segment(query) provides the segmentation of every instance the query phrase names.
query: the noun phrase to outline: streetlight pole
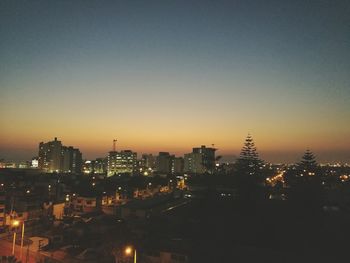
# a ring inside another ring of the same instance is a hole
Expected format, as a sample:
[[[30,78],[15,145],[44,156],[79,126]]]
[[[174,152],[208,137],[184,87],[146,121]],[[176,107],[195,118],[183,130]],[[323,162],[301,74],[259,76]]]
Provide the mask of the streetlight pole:
[[[14,255],[15,249],[16,234],[16,229],[14,232],[13,239],[12,254],[13,255]]]
[[[23,221],[22,225],[22,229],[21,242],[20,257],[21,260],[22,258],[22,254],[23,246],[24,236],[25,222]]]
[[[137,255],[135,247],[134,249],[130,246],[128,246],[127,248],[126,246],[125,253],[127,256],[130,255],[128,256],[132,255],[132,250],[134,250],[133,263],[137,263]]]
[[[20,226],[19,225],[19,221],[18,220],[14,220],[12,223],[12,226],[15,228],[13,238],[12,253],[13,256],[15,254],[15,250],[16,234],[16,227]]]

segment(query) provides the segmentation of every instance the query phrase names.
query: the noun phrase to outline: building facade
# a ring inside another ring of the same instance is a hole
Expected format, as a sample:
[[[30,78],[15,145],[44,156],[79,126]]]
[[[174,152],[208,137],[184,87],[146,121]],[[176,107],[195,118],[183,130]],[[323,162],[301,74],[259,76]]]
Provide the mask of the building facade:
[[[123,150],[119,152],[117,151],[113,151],[109,152],[107,159],[107,174],[108,176],[112,176],[116,174],[127,173],[133,174],[136,168],[137,162],[137,153],[130,150]]]
[[[193,148],[193,149],[192,153],[185,154],[184,157],[184,172],[196,174],[211,173],[212,173],[215,167],[215,153],[216,149],[214,148],[209,148],[203,145],[201,147]]]
[[[141,162],[142,160],[142,166],[145,168],[155,169],[156,167],[156,157],[151,154],[143,154],[142,157]]]
[[[156,168],[157,172],[161,173],[170,174],[171,172],[172,160],[174,157],[174,156],[169,154],[169,152],[159,152],[159,155],[157,156],[156,163]]]
[[[177,174],[182,174],[184,170],[184,159],[181,157],[175,157],[172,159],[171,168],[171,173],[176,175]]]
[[[56,138],[54,140],[46,143],[42,142],[39,145],[38,168],[50,173],[54,172],[71,173],[80,173],[82,168],[82,156],[81,152],[77,149],[71,146],[63,146],[61,141]]]

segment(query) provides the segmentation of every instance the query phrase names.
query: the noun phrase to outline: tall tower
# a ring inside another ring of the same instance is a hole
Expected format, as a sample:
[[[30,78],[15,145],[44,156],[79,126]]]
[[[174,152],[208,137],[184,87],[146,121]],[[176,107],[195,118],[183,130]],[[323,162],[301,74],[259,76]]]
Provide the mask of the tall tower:
[[[58,172],[61,170],[62,162],[62,145],[61,141],[57,140],[57,137],[55,137],[54,140],[46,143],[42,142],[39,145],[38,167],[46,172]]]

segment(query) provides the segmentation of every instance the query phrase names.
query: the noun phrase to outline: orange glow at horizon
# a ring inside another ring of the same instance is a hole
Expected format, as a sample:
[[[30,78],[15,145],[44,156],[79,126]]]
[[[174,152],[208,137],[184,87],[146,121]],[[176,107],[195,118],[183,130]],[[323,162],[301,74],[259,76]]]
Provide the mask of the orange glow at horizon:
[[[218,126],[208,127],[203,126],[183,128],[177,127],[163,127],[147,126],[139,127],[136,125],[130,129],[125,128],[111,128],[102,129],[98,127],[95,128],[82,124],[59,129],[53,125],[42,131],[38,129],[23,134],[21,129],[12,127],[1,130],[1,142],[0,147],[6,149],[10,148],[19,151],[24,148],[32,151],[33,156],[37,155],[38,144],[42,141],[46,142],[53,140],[55,136],[65,145],[73,146],[81,150],[84,158],[92,159],[106,156],[108,152],[112,150],[112,141],[114,137],[118,139],[116,146],[117,150],[122,150],[129,149],[138,152],[139,158],[142,153],[151,153],[156,154],[161,151],[166,151],[180,156],[191,151],[193,147],[197,147],[203,145],[210,147],[214,144],[214,148],[218,148],[218,154],[223,155],[237,155],[243,145],[247,132],[243,127],[239,129],[235,128],[228,129],[220,130]],[[287,135],[281,131],[274,130],[270,131],[261,129],[248,130],[252,135],[259,153],[280,152],[298,152],[302,153],[306,148],[310,148],[314,151],[337,150],[346,150],[348,146],[345,144],[342,136],[335,138],[330,134],[325,133],[316,135],[312,133],[298,132],[291,132]]]

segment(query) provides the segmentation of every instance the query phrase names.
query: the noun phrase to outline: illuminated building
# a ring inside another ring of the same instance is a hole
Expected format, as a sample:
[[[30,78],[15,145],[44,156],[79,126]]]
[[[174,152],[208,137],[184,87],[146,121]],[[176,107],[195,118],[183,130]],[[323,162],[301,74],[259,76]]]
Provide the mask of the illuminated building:
[[[83,172],[87,174],[93,173],[96,174],[104,174],[106,171],[107,158],[98,158],[94,160],[86,160],[83,166]]]
[[[82,155],[79,149],[74,148],[70,146],[68,147],[62,145],[61,141],[58,141],[56,136],[54,140],[46,143],[42,142],[39,144],[39,148],[38,167],[46,172],[50,172],[79,173],[81,172],[82,162]]]
[[[106,158],[98,158],[92,162],[93,164],[93,172],[99,174],[105,173],[106,171]]]
[[[37,157],[33,157],[31,161],[31,168],[38,168],[39,162],[38,163],[38,158]]]
[[[109,152],[109,154],[107,158],[107,170],[108,176],[111,176],[115,174],[125,173],[129,173],[132,174],[135,170],[137,162],[137,153],[133,152],[130,150],[123,150],[119,152],[117,151],[113,151]]]
[[[38,167],[46,172],[60,172],[61,168],[62,156],[62,145],[61,141],[58,141],[56,136],[54,140],[46,143],[40,141],[39,148]]]

